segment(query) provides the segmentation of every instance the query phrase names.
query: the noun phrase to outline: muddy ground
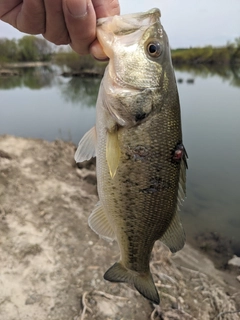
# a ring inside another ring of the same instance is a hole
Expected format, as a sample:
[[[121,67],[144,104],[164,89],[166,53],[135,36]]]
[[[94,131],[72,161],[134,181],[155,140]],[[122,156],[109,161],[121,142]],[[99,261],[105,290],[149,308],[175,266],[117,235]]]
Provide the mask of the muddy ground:
[[[187,244],[181,252],[172,257],[166,248],[157,243],[153,251],[151,266],[156,284],[160,292],[161,302],[160,306],[155,306],[125,284],[114,284],[103,280],[103,274],[119,257],[117,245],[100,239],[87,225],[87,218],[97,201],[95,166],[91,164],[77,169],[73,159],[75,148],[73,144],[60,141],[50,142],[39,140],[18,138],[11,136],[0,136],[0,320],[48,320],[85,320],[94,319],[105,320],[190,319],[227,319],[231,320],[240,319],[240,313],[235,312],[240,308],[240,283],[236,280],[236,274],[228,274],[215,269],[214,265],[207,257]]]

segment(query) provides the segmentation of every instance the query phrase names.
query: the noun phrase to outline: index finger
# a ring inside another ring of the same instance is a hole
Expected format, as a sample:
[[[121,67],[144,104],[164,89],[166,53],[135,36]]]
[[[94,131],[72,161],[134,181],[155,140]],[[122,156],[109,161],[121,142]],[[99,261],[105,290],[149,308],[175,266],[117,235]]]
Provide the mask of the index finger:
[[[96,12],[96,15],[97,19],[100,18],[110,16],[119,15],[120,13],[120,8],[118,0],[92,0],[94,8]],[[91,44],[90,48],[90,52],[96,59],[100,60],[104,60],[108,59],[102,48],[98,40],[96,38],[95,41]]]
[[[45,10],[43,0],[34,1],[30,0],[23,0],[25,1],[17,0],[10,0],[6,1],[0,0],[0,18],[1,20],[10,24],[14,27],[18,29],[19,31],[24,32],[31,34],[37,34],[45,32]]]

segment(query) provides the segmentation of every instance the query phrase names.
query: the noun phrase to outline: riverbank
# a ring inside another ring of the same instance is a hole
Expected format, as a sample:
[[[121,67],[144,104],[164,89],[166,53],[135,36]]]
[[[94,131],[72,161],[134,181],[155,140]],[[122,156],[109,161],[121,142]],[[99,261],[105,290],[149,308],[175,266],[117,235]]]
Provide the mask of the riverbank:
[[[235,312],[240,308],[240,286],[235,275],[217,270],[209,259],[200,252],[187,244],[183,250],[172,258],[167,249],[157,243],[153,252],[151,266],[161,299],[161,306],[156,308],[139,294],[124,284],[113,284],[103,280],[103,274],[118,258],[118,249],[116,243],[108,243],[101,239],[87,226],[87,218],[98,200],[96,185],[95,167],[92,162],[78,168],[73,159],[75,144],[60,141],[50,142],[39,140],[18,138],[13,136],[0,136],[0,244],[0,280],[1,284],[0,297],[0,317],[6,320],[19,319],[86,320],[91,319],[106,320],[185,319],[207,320],[211,319],[238,320],[240,315]]]
[[[189,65],[196,65],[200,64],[207,65],[240,65],[240,45],[238,42],[235,44],[229,44],[228,46],[220,47],[215,47],[209,46],[203,47],[176,49],[171,51],[172,60],[174,65],[188,64]]]

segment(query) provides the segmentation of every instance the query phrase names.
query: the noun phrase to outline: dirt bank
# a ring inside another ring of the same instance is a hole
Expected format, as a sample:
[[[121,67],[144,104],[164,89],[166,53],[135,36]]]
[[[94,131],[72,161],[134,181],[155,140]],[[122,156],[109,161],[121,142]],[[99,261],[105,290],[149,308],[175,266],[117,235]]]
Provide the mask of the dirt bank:
[[[189,319],[226,319],[233,320],[238,319],[236,301],[240,294],[240,287],[237,283],[231,286],[226,284],[226,276],[215,268],[210,260],[188,245],[173,258],[165,248],[158,244],[154,248],[151,266],[161,298],[161,306],[156,308],[136,292],[124,284],[113,284],[103,280],[103,272],[118,259],[118,249],[116,243],[109,243],[102,240],[90,230],[87,224],[87,218],[97,201],[95,168],[92,164],[80,169],[76,167],[73,158],[75,145],[61,141],[49,142],[38,140],[18,138],[11,136],[0,136],[0,320],[25,320],[29,319],[40,320],[87,320],[91,319],[106,320]]]

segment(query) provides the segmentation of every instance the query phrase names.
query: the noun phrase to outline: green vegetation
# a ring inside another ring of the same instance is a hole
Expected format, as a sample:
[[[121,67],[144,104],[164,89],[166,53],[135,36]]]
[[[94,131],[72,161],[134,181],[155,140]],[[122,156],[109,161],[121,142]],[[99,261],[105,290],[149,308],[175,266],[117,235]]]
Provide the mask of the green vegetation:
[[[32,36],[25,36],[18,40],[0,39],[0,63],[17,62],[27,62],[46,61],[50,61],[53,53],[53,48],[51,44],[46,40],[38,37]]]
[[[93,70],[97,73],[103,73],[106,63],[99,62],[93,59],[90,55],[81,57],[76,53],[74,52],[68,47],[63,50],[53,46],[45,39],[34,36],[25,36],[18,40],[0,39],[0,63],[2,64],[10,62],[22,62],[51,61],[61,66],[65,65],[73,72],[80,72],[84,69]],[[195,65],[207,64],[208,65],[218,65],[216,64],[227,65],[240,64],[240,38],[236,38],[234,43],[229,43],[225,46],[221,47],[214,47],[210,46],[195,48],[185,48],[172,50],[172,58],[174,65],[188,64]]]
[[[61,66],[65,65],[66,66],[71,70],[77,72],[84,70],[93,70],[97,73],[103,73],[107,63],[96,61],[93,57],[89,55],[85,56],[80,56],[75,52],[71,50],[65,51],[67,50],[60,50],[53,55],[52,59],[53,63],[57,64]]]
[[[240,64],[240,38],[237,38],[234,43],[229,43],[223,47],[214,47],[210,46],[198,48],[178,49],[172,50],[172,56],[173,64],[177,65],[178,64],[222,64],[227,65],[236,64]]]

